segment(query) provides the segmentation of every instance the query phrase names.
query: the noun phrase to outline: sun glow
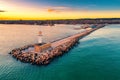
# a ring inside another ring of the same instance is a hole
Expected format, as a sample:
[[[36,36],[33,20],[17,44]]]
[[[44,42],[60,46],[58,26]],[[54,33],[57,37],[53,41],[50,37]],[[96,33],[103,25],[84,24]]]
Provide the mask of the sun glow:
[[[116,18],[120,17],[120,11],[105,11],[89,10],[74,10],[74,8],[65,7],[61,7],[57,6],[59,7],[44,6],[40,5],[42,6],[38,6],[31,4],[23,3],[25,4],[21,3],[18,3],[14,2],[14,0],[12,2],[7,0],[8,1],[0,1],[0,10],[4,10],[6,12],[1,12],[0,15],[0,20],[17,20],[21,19],[26,20],[39,20],[54,19],[71,19],[86,18],[114,18],[112,17]]]

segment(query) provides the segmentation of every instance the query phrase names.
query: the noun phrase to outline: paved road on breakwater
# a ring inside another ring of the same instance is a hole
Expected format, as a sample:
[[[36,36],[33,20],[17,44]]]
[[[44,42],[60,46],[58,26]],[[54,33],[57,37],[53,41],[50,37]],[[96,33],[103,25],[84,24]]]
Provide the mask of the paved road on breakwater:
[[[79,37],[80,38],[90,33],[96,29],[89,29],[91,30],[87,30],[85,31],[74,35],[60,40],[52,43],[51,46],[54,48],[65,43],[70,41],[71,40]]]

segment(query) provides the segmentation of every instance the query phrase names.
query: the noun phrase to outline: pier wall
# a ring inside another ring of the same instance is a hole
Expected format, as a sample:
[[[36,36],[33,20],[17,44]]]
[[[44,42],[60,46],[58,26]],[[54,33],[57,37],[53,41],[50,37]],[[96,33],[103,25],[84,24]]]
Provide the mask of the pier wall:
[[[76,34],[66,38],[62,39],[61,40],[52,42],[48,44],[40,45],[42,46],[37,46],[36,51],[21,52],[23,51],[21,50],[24,50],[28,48],[29,46],[23,48],[15,49],[10,52],[10,54],[18,60],[20,60],[20,61],[33,64],[42,65],[50,63],[53,59],[57,57],[62,55],[70,50],[74,45],[78,43],[79,39],[80,39],[96,30],[105,26],[106,25],[103,25],[99,26],[95,28],[87,30],[81,33]],[[49,48],[50,46],[51,48],[50,50],[45,48]],[[32,44],[31,46],[33,46]]]

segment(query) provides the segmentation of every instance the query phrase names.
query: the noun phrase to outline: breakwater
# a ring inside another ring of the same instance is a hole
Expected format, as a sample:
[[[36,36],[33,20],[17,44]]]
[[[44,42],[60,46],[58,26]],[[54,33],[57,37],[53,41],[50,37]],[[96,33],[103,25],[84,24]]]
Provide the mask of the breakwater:
[[[41,52],[35,52],[34,50],[34,46],[35,44],[22,47],[22,48],[13,49],[10,53],[10,54],[18,60],[22,61],[23,62],[34,64],[41,65],[50,63],[53,59],[57,57],[62,55],[71,49],[74,45],[78,43],[79,39],[85,36],[98,29],[105,26],[106,25],[96,25],[96,27],[94,28],[92,28],[81,33],[76,34],[71,36],[57,41],[51,42],[51,44],[50,48],[45,50]],[[45,44],[40,44],[39,46],[46,44],[44,43]]]

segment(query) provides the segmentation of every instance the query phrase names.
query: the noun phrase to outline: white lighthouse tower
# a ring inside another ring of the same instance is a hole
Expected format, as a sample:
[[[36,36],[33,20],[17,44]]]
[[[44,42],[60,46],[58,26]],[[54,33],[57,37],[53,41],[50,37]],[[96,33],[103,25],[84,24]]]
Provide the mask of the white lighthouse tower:
[[[38,41],[39,44],[42,43],[42,32],[40,31],[39,30]]]

